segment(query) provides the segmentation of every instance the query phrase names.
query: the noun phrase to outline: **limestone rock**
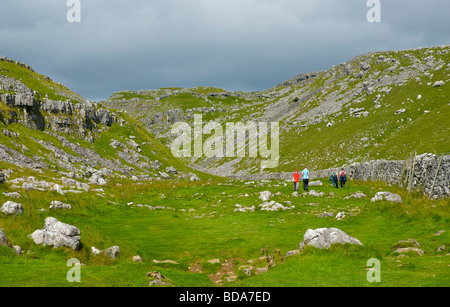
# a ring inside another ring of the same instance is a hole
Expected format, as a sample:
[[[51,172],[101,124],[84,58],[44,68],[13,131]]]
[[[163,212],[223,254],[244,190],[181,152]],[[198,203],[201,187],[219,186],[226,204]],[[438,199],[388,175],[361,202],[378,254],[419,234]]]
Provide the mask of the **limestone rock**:
[[[382,200],[386,201],[398,203],[402,203],[402,197],[397,194],[389,192],[377,192],[373,198],[372,197],[371,202],[384,201]]]
[[[234,212],[254,212],[255,210],[255,206],[249,207],[244,207],[239,204],[236,204],[236,209],[235,207]]]
[[[7,246],[8,246],[6,235],[4,234],[2,230],[0,230],[0,245]]]
[[[0,172],[0,184],[5,182],[6,181],[6,177],[4,173]]]
[[[273,195],[270,191],[262,191],[264,192],[260,192],[260,194],[259,199],[260,199],[265,202],[270,200],[270,198],[274,196]]]
[[[138,255],[134,256],[132,260],[134,263],[139,262],[143,262],[142,258]]]
[[[80,231],[77,227],[67,224],[63,223],[52,217],[49,217],[45,219],[44,229],[38,230],[31,234],[31,238],[34,240],[35,244],[42,244],[45,246],[53,246],[54,248],[58,248],[64,246],[72,248],[74,250],[78,250],[80,243],[81,238],[80,236]]]
[[[22,205],[11,201],[8,201],[4,203],[0,210],[4,213],[9,215],[10,214],[23,214],[24,210]]]
[[[323,192],[318,192],[314,190],[310,190],[308,194],[309,196],[320,197],[324,196],[326,194]]]
[[[63,203],[59,201],[52,201],[50,208],[51,209],[66,209],[70,210],[72,209],[71,205]]]
[[[412,247],[408,247],[404,248],[400,248],[394,251],[394,252],[402,254],[403,253],[409,252],[412,251],[416,252],[418,255],[422,255],[424,254],[423,250],[422,250],[418,248]]]
[[[175,174],[173,175],[177,174],[177,170],[172,166],[166,168],[166,172],[170,174]]]
[[[295,206],[286,207],[279,203],[275,201],[271,201],[269,202],[265,202],[262,204],[258,206],[260,206],[262,211],[282,211],[295,208]]]
[[[112,246],[114,247],[107,248],[103,253],[111,259],[114,260],[119,256],[120,256],[120,248],[117,246]]]
[[[301,251],[305,245],[312,246],[321,249],[328,249],[333,244],[353,244],[362,245],[362,243],[357,239],[350,236],[341,230],[336,228],[319,228],[314,230],[309,228],[304,235],[304,241],[299,244]]]

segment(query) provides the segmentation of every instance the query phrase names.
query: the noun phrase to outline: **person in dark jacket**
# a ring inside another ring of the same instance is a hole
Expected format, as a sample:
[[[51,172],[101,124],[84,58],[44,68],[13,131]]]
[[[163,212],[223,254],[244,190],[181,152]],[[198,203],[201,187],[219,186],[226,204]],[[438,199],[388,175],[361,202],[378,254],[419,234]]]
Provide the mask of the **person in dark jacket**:
[[[338,176],[336,171],[333,171],[330,177],[329,181],[332,181],[333,187],[339,188],[338,180]]]

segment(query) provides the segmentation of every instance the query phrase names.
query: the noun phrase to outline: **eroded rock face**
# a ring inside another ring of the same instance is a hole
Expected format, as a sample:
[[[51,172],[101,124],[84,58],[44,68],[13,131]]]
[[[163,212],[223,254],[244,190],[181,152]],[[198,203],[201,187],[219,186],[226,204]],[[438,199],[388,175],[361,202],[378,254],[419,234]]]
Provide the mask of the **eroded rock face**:
[[[320,228],[316,229],[308,229],[304,235],[304,241],[300,243],[300,251],[307,245],[315,247],[321,249],[328,249],[333,244],[353,244],[362,245],[362,243],[357,239],[350,236],[343,231],[339,229],[335,228]]]
[[[55,248],[63,247],[64,246],[69,247],[73,250],[78,250],[80,243],[81,238],[80,236],[80,230],[75,226],[63,223],[52,217],[49,217],[45,219],[44,229],[38,230],[31,234],[31,238],[34,240],[35,244],[41,244],[45,246],[52,246]]]

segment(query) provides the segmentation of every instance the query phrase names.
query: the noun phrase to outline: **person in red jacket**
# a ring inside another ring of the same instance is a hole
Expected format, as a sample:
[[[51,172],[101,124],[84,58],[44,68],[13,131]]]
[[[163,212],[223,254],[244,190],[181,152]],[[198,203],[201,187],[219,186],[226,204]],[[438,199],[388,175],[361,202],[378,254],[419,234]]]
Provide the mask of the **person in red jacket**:
[[[343,168],[342,169],[339,175],[339,179],[341,188],[345,188],[345,184],[347,180],[347,177],[345,172]]]
[[[299,175],[298,171],[297,169],[293,175],[294,183],[294,191],[298,191],[299,184],[300,174]]]

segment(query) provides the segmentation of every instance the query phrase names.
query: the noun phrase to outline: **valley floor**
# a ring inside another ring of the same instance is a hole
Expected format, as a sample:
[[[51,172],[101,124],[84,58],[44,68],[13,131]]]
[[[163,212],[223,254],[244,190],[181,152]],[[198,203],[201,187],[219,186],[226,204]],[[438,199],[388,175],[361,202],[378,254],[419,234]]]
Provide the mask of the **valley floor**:
[[[419,194],[409,194],[403,190],[380,183],[349,182],[345,189],[337,189],[324,179],[321,186],[310,186],[316,193],[293,195],[292,183],[284,181],[258,181],[214,180],[197,182],[177,181],[161,181],[144,184],[111,184],[93,192],[61,195],[55,192],[12,189],[8,183],[0,185],[0,205],[10,200],[23,204],[24,213],[16,216],[0,213],[0,229],[5,233],[9,246],[0,246],[0,287],[36,287],[146,287],[156,280],[163,281],[165,286],[186,287],[298,287],[371,286],[400,287],[421,286],[450,287],[449,233],[450,209],[448,200],[430,200]],[[50,216],[81,230],[81,247],[77,252],[67,248],[44,247],[35,244],[29,235],[44,226],[44,219]],[[297,255],[286,256],[286,252],[297,250],[307,229],[336,227],[362,242],[363,246],[337,244],[326,250],[307,247]],[[371,202],[371,198],[379,191],[390,191],[400,195],[404,203]],[[79,273],[80,282],[69,283],[67,276],[72,267],[67,265],[67,260],[76,258],[82,263]],[[265,190],[273,194],[269,199],[287,210],[263,211],[260,195]],[[114,260],[92,253],[93,246],[101,250],[114,246],[120,246],[120,256]],[[380,282],[369,282],[369,259],[377,259],[380,263]],[[72,205],[72,210],[48,209],[54,199]],[[5,193],[18,191],[21,197],[13,199]],[[17,256],[11,246],[21,246],[22,254]],[[140,255],[142,262],[132,262],[135,255]],[[397,252],[402,248],[414,247],[405,253]],[[364,194],[362,198],[350,197],[357,192]],[[344,219],[335,218],[339,212],[344,212]]]

